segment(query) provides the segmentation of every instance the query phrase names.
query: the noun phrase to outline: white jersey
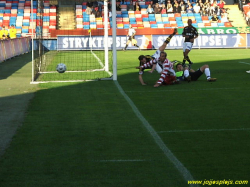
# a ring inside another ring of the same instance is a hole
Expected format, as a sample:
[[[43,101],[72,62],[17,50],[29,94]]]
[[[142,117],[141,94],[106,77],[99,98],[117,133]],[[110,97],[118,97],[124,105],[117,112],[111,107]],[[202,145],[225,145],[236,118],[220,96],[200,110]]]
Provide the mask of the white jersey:
[[[130,36],[133,36],[136,32],[134,28],[130,28],[128,32],[129,37]]]
[[[159,58],[157,58],[155,59],[156,67],[156,71],[161,74],[164,70],[164,68],[166,69],[167,67],[168,74],[174,75],[175,77],[175,72],[173,68],[173,65],[171,61],[167,59],[163,62],[161,62]]]
[[[157,50],[152,56],[153,58],[158,59],[160,56],[161,51],[159,50]]]

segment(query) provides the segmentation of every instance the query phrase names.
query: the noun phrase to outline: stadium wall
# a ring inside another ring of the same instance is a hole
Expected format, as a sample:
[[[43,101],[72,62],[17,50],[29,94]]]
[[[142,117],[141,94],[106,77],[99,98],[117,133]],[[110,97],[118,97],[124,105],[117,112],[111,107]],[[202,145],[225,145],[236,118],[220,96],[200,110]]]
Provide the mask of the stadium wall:
[[[250,48],[250,34],[242,33],[238,33],[236,34],[202,34],[196,39],[194,43],[193,48],[200,48],[198,49],[207,48]],[[44,40],[43,43],[45,49],[50,50],[90,50],[91,48],[95,50],[102,49],[103,47],[103,36],[92,36],[91,38],[88,36],[58,36],[58,40]],[[137,44],[143,49],[156,49],[160,47],[165,40],[167,36],[165,35],[136,35],[135,38],[137,40]],[[184,39],[181,35],[175,35],[171,40],[167,48],[170,49],[182,49],[183,45]],[[116,37],[116,46],[118,50],[124,48],[126,44],[127,37],[123,35]],[[112,44],[112,35],[108,39],[108,46],[111,50]],[[138,49],[130,44],[129,49]]]
[[[0,62],[2,62],[13,57],[29,52],[31,49],[30,45],[31,37],[27,37],[23,38],[20,38],[5,40],[0,41],[0,49],[1,53],[0,58]]]

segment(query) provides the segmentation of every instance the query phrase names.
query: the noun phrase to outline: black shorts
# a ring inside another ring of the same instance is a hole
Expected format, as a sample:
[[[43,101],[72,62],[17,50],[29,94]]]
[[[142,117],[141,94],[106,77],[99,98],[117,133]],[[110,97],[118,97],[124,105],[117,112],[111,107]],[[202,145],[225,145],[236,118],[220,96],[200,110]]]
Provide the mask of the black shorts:
[[[201,69],[196,70],[198,71],[193,72],[189,72],[189,73],[191,77],[191,81],[195,81],[199,79],[198,78],[204,73],[199,70]]]
[[[129,36],[129,39],[128,40],[132,41],[132,39],[136,38],[133,36]]]

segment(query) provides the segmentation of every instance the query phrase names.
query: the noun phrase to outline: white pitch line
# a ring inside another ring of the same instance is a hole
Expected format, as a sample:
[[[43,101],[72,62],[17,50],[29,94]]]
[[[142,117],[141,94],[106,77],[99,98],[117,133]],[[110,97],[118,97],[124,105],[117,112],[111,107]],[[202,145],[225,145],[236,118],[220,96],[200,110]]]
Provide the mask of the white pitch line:
[[[118,89],[125,99],[129,104],[136,115],[141,121],[144,126],[149,132],[155,141],[156,143],[160,148],[168,159],[172,162],[183,177],[184,177],[185,181],[192,181],[194,180],[192,175],[191,174],[184,165],[180,162],[166,145],[154,129],[144,117],[140,112],[132,101],[127,95],[119,84],[118,81],[114,81],[114,82]],[[197,185],[189,184],[191,185],[189,186],[199,186]]]
[[[238,63],[246,64],[250,65],[250,63],[244,62],[240,62]]]
[[[190,132],[209,132],[224,131],[249,131],[250,129],[250,128],[241,128],[237,129],[204,129],[188,130],[178,130],[162,131],[157,132],[159,133],[175,133]]]

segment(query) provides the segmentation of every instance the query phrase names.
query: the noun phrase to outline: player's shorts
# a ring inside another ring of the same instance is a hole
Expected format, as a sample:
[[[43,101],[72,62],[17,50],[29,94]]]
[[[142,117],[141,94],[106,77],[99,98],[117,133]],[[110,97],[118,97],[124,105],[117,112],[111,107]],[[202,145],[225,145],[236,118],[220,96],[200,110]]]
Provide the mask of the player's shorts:
[[[133,45],[137,44],[137,40],[136,39],[132,39],[132,43]]]
[[[155,70],[160,74],[162,73],[163,69],[157,62]]]
[[[198,78],[204,73],[199,70],[201,69],[196,70],[198,71],[193,72],[189,72],[189,73],[191,77],[191,81],[195,81],[199,79]]]
[[[128,40],[132,41],[132,39],[136,38],[133,36],[129,36]]]
[[[187,51],[186,50],[186,49],[190,51],[192,50],[193,43],[189,42],[184,42],[183,48],[183,52]]]
[[[155,58],[159,58],[160,56],[161,51],[159,50],[157,50],[151,57]]]

